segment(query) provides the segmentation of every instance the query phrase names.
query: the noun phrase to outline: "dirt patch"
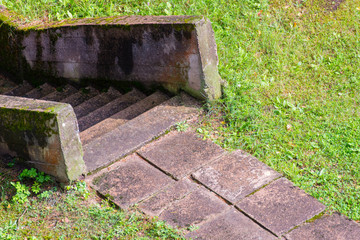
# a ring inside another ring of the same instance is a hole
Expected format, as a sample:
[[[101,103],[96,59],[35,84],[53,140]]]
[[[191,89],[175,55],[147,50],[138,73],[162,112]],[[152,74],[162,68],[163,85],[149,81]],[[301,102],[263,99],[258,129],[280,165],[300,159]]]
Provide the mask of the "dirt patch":
[[[341,3],[345,1],[346,0],[323,0],[324,2],[324,7],[328,10],[333,11],[337,10]]]

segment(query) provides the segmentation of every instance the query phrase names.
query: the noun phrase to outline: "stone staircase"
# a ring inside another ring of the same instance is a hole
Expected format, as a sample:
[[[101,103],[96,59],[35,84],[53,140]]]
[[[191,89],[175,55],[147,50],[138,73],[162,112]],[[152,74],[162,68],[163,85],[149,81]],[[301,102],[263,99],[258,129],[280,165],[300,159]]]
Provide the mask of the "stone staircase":
[[[84,155],[84,159],[87,169],[87,173],[90,173],[106,166],[125,156],[170,129],[173,125],[195,115],[193,114],[199,111],[192,107],[197,105],[197,101],[191,97],[184,94],[172,97],[165,93],[160,91],[156,91],[149,95],[147,95],[135,88],[127,92],[122,92],[112,87],[103,92],[91,86],[83,88],[79,88],[69,84],[62,86],[54,86],[48,83],[35,87],[25,81],[21,84],[17,84],[8,80],[0,79],[0,94],[3,95],[66,103],[70,104],[73,108],[77,118],[80,134],[80,138],[83,145]]]
[[[185,94],[172,97],[160,91],[147,95],[134,88],[128,92],[121,92],[111,87],[103,93],[92,87],[80,88],[70,85],[58,87],[46,83],[36,88],[26,82],[18,85],[10,81],[5,81],[0,78],[0,94],[67,103],[72,106],[77,117],[87,170],[85,181],[101,195],[109,199],[121,208],[126,209],[136,205],[137,209],[151,216],[155,216],[176,227],[191,227],[196,230],[187,232],[185,237],[195,239],[286,239],[290,240],[315,239],[343,239],[356,240],[360,234],[360,225],[339,214],[321,215],[326,207],[278,173],[257,159],[242,151],[227,152],[212,142],[201,139],[191,129],[184,132],[169,131],[176,123],[198,116],[200,108],[197,101]]]

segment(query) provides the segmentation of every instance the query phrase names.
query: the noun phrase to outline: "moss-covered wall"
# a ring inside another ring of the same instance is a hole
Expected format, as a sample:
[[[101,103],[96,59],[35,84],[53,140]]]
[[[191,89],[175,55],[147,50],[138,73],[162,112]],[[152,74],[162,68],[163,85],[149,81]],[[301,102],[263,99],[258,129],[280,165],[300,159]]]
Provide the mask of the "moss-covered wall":
[[[101,81],[110,82],[114,81],[126,83],[139,83],[146,87],[150,87],[160,85],[175,93],[182,89],[199,98],[212,99],[220,97],[220,77],[217,71],[217,57],[216,46],[210,22],[202,17],[184,16],[133,16],[69,20],[44,24],[36,26],[26,26],[19,24],[18,16],[12,14],[6,10],[0,10],[0,18],[4,24],[0,29],[0,44],[4,47],[1,53],[0,66],[31,82],[51,79],[61,81],[73,81],[79,83],[91,81],[95,83]]]
[[[74,180],[83,173],[85,172],[85,165],[82,156],[82,150],[76,118],[71,105],[51,102],[0,95],[0,154],[9,154],[19,156],[40,170],[55,177],[62,182],[68,182]]]
[[[21,59],[21,55],[22,47],[20,39],[18,39],[19,35],[19,31],[17,27],[18,25],[16,19],[20,18],[14,13],[0,8],[0,68],[5,69],[10,72],[16,76],[20,79],[22,74],[19,71],[21,68],[19,59]]]

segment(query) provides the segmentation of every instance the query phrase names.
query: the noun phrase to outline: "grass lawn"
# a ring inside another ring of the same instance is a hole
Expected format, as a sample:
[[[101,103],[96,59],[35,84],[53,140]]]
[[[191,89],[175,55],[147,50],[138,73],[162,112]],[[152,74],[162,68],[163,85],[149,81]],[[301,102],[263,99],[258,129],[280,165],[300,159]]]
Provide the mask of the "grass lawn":
[[[99,0],[0,0],[0,3],[26,16],[28,21],[36,20],[41,21],[80,17],[92,17],[116,15],[204,15],[212,21],[218,48],[220,64],[219,68],[222,78],[228,83],[224,90],[224,98],[209,107],[214,116],[222,114],[224,122],[220,119],[220,124],[205,124],[199,131],[206,136],[213,137],[224,147],[231,149],[240,148],[248,151],[270,166],[284,174],[299,187],[329,206],[330,211],[336,210],[355,220],[360,221],[360,110],[360,6],[358,0],[345,0],[336,11],[330,11],[333,1],[261,0],[156,0],[150,1],[128,0],[121,1]]]

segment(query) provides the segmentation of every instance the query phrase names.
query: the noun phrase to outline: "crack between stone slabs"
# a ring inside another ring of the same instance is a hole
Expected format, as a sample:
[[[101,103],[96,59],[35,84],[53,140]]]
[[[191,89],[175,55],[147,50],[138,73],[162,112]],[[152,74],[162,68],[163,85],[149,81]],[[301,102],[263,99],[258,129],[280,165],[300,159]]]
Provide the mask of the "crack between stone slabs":
[[[190,175],[190,176],[195,172],[207,165],[209,165],[213,163],[223,157],[230,154],[230,153],[224,150],[224,152],[215,157],[208,162],[204,163],[198,167],[192,170],[188,175]],[[203,185],[202,183],[201,185]]]
[[[196,189],[190,191],[179,198],[172,201],[159,212],[158,216],[160,216],[163,212],[176,203],[180,201],[195,191],[200,187],[198,186],[196,186]],[[181,179],[180,180],[175,182],[175,183],[167,185],[167,186],[160,190],[148,197],[138,202],[137,204],[139,204],[150,199],[150,198],[154,197],[159,194],[163,191],[165,191],[178,182],[182,180],[187,178],[188,179],[191,181],[191,179],[187,177],[185,177]],[[139,211],[147,215],[149,214],[147,214],[139,209]]]
[[[286,232],[282,234],[283,237],[288,240],[289,239],[284,236],[285,235],[298,228],[305,224],[310,224],[314,222],[316,220],[321,218],[323,218],[321,217],[325,215],[325,210],[323,211],[309,219],[297,225]]]
[[[266,184],[262,186],[254,191],[248,194],[236,202],[234,205],[238,204],[239,202],[252,195],[256,193],[269,185],[274,182],[278,180],[279,179],[285,177],[282,175],[278,176],[280,177],[275,178]]]
[[[279,238],[283,235],[279,235],[279,236],[274,233],[269,229],[267,228],[262,224],[253,218],[245,212],[240,209],[240,208],[235,205],[234,204],[234,208],[243,214],[259,226],[263,229],[268,232],[274,236],[278,238]]]
[[[116,206],[116,209],[126,210],[129,209],[134,209],[139,212],[144,213],[142,214],[149,215],[144,212],[140,210],[137,206],[140,203],[150,198],[161,191],[162,190],[157,191],[156,193],[149,196],[147,196],[140,200],[136,203],[128,206],[129,207],[123,208],[122,208],[117,204],[115,203],[113,199],[109,198],[112,197],[112,198],[114,197],[109,194],[102,194],[95,185],[90,185],[90,187],[94,189],[99,197],[109,202],[113,205]],[[165,186],[164,189],[169,189],[167,188],[171,187],[171,184],[169,184]],[[111,197],[109,197],[105,195],[109,195]],[[92,178],[91,180],[93,180]]]
[[[194,225],[199,227],[198,231],[199,230],[200,230],[202,226],[216,219],[217,218],[222,216],[223,215],[224,215],[229,212],[233,209],[236,211],[238,211],[238,209],[237,209],[233,206],[229,207],[231,208],[225,210],[218,214],[209,218],[204,221],[197,224],[191,225],[194,226]],[[188,231],[185,233],[190,233],[194,231]]]
[[[198,223],[192,224],[195,225],[200,225],[200,226],[207,222],[211,221],[222,215],[228,211],[230,211],[233,206],[234,205],[228,204],[227,200],[224,199],[216,194],[215,193],[215,197],[218,197],[220,200],[226,202],[224,203],[228,205],[229,206],[222,211],[217,214],[211,214],[211,216],[203,221]],[[203,184],[198,184],[198,186],[197,188],[201,190],[202,189],[203,191],[207,191],[207,189],[207,188],[202,185]],[[195,181],[190,177],[189,179],[194,182],[197,183],[197,181]],[[211,194],[212,192],[213,191],[208,191]]]
[[[192,173],[190,177],[192,181],[201,186],[212,193],[214,193],[216,197],[217,197],[221,200],[225,202],[227,205],[232,206],[236,204],[232,204],[229,200],[225,199],[225,198],[214,191],[193,177]]]
[[[150,161],[140,154],[141,153],[136,152],[137,155],[143,160],[149,164],[153,167],[160,171],[166,175],[172,178],[173,180],[178,181],[180,180],[175,177],[170,173],[162,169]]]
[[[207,165],[210,165],[221,158],[227,155],[230,155],[231,153],[227,151],[223,151],[225,152],[221,154],[210,161],[202,165],[190,173],[190,178],[191,180],[199,185],[203,186],[206,189],[213,193],[227,204],[231,206],[235,205],[236,204],[245,198],[261,189],[266,186],[278,179],[282,177],[282,175],[277,178],[276,178],[263,186],[262,187],[247,195],[235,203],[234,204],[229,200],[222,196],[221,195],[210,188],[208,187],[200,181],[196,179],[193,175],[193,173],[197,171],[203,167]]]
[[[187,177],[184,177],[172,184],[167,185],[166,187],[158,191],[149,197],[146,198],[142,200],[135,204],[138,204],[151,198],[155,196],[163,191],[165,191],[172,186],[178,182],[182,180],[187,179],[196,184],[193,190],[192,190],[185,194],[180,198],[176,199],[172,201],[159,212],[158,217],[165,211],[178,202],[185,198],[192,193],[200,189],[201,190],[202,189],[207,192],[207,188],[200,184],[189,176],[185,176]],[[210,217],[204,221],[193,225],[200,226],[207,222],[214,220],[214,219],[228,211],[229,211],[229,207],[225,209],[221,212]],[[221,197],[219,197],[216,193],[215,196],[226,203],[230,208],[230,209],[235,206],[228,203],[229,202]],[[139,209],[137,210],[147,215],[144,211],[143,211]],[[187,231],[188,234],[191,231]],[[212,192],[211,190],[210,193]]]
[[[101,171],[106,168],[109,167],[119,161],[120,161],[130,155],[135,153],[142,158],[137,152],[139,149],[157,139],[161,137],[162,136],[167,134],[169,130],[165,130],[154,137],[148,141],[135,147],[134,148],[134,149],[123,155],[119,157],[115,160],[109,163],[94,170],[85,174],[88,176],[91,176],[98,175],[100,171]]]
[[[144,156],[140,155],[142,154],[138,152],[136,152],[138,156],[139,156],[151,165],[165,174],[169,176],[173,179],[177,181],[179,181],[179,180],[192,175],[192,173],[197,171],[201,168],[218,160],[222,157],[226,155],[228,153],[226,152],[222,153],[218,156],[214,157],[213,159],[206,163],[205,163],[194,169],[190,172],[181,176],[178,177],[178,178],[172,175],[171,173],[164,170],[159,167],[155,164],[153,163]]]
[[[86,172],[86,176],[89,176],[91,180],[92,180],[98,176],[99,175],[100,175],[103,170],[120,161],[130,155],[136,152],[136,150],[134,150],[126,154],[121,156],[115,160],[109,163],[94,170],[87,173]]]
[[[152,165],[159,170],[164,173],[163,171],[157,167],[152,164],[152,163],[148,161],[137,152],[140,149],[146,145],[149,144],[154,141],[167,134],[171,131],[174,126],[171,126],[170,128],[164,131],[163,131],[154,137],[150,140],[138,146],[133,150],[126,154],[122,156],[121,156],[114,161],[96,169],[85,174],[87,179],[85,180],[88,181],[89,181],[91,187],[91,183],[97,176],[101,175],[101,172],[105,169],[112,166],[114,164],[115,164],[128,156],[135,153],[136,154],[142,159],[149,163],[151,165]],[[177,181],[175,178],[170,175],[170,177]],[[165,173],[167,176],[168,174]]]
[[[201,227],[207,223],[208,223],[223,215],[225,215],[227,212],[232,210],[232,207],[228,208],[230,209],[226,209],[221,212],[217,214],[213,215],[210,217],[206,219],[205,220],[198,223],[193,224],[188,227],[185,227],[185,235],[186,235],[192,232],[196,231],[197,230],[191,231],[187,229],[191,226],[195,226],[200,227],[197,229],[201,229]]]
[[[127,209],[123,209],[118,205],[111,199],[103,194],[101,194],[96,188],[95,191],[96,189],[96,194],[101,198],[109,202],[110,204],[111,202],[112,207],[113,205],[115,209],[118,209],[125,210]]]

